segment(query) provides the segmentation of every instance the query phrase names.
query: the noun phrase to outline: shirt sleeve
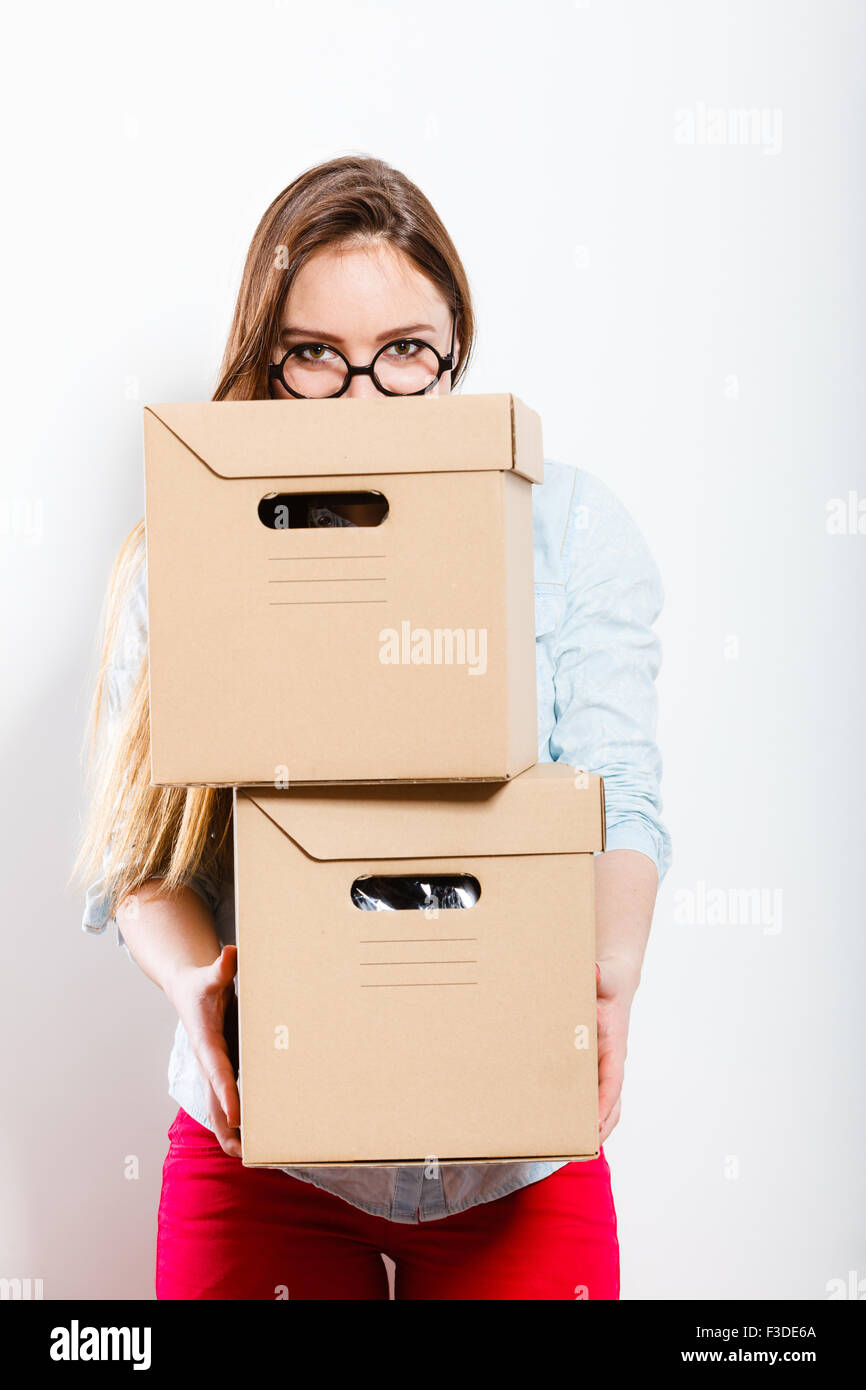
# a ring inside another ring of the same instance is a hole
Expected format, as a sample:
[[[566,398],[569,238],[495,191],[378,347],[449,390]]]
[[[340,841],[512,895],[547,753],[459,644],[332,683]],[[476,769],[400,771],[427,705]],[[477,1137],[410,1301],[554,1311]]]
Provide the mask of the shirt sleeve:
[[[127,703],[133,692],[147,649],[148,635],[146,573],[146,561],[136,571],[120,620],[106,675],[104,719],[98,738],[110,741],[117,737]],[[102,873],[86,887],[81,927],[83,931],[101,935],[110,924],[115,928],[117,944],[132,958],[114,915],[110,913],[111,882],[105,876],[110,848],[110,843],[103,856]],[[219,887],[211,877],[201,872],[185,876],[182,882],[196,891],[215,914],[221,897]]]
[[[661,659],[661,643],[654,629],[664,601],[660,573],[636,524],[614,494],[598,478],[579,470],[580,488],[575,488],[563,544],[565,567],[565,605],[555,644],[555,721],[550,740],[551,757],[604,778],[606,815],[606,849],[625,848],[641,851],[655,862],[661,882],[671,860],[670,837],[661,817],[660,781],[663,766],[656,741],[657,697],[655,682]]]

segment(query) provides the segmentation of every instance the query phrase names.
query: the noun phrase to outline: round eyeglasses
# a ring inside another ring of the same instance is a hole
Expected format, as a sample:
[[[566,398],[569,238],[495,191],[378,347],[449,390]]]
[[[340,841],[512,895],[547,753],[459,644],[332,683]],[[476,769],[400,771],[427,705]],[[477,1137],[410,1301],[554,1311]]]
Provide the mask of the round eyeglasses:
[[[344,394],[354,376],[368,375],[379,392],[389,396],[426,394],[438,382],[445,371],[455,369],[454,350],[456,330],[456,315],[454,315],[450,350],[444,358],[430,343],[413,337],[396,339],[382,345],[368,366],[353,366],[339,350],[325,343],[304,342],[293,345],[278,364],[270,363],[268,370],[269,383],[277,380],[292,397],[308,399],[336,397]]]

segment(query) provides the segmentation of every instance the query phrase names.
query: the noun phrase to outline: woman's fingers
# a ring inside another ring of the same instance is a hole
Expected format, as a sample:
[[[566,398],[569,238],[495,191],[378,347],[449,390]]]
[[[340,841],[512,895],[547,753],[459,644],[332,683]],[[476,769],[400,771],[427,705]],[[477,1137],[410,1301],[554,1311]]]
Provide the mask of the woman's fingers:
[[[609,1133],[614,1126],[619,1113],[620,1096],[624,1079],[628,1025],[628,1004],[617,995],[615,980],[609,981],[596,963],[598,1003],[598,1088],[599,1128],[600,1135]]]
[[[635,987],[634,970],[628,961],[607,957],[595,964],[598,1026],[599,1140],[602,1144],[618,1122],[621,1114],[621,1095],[624,1078],[630,1011]]]
[[[234,1069],[229,1057],[226,1040],[223,1033],[205,1029],[197,1037],[194,1048],[200,1069],[218,1103],[226,1123],[234,1130],[240,1126],[240,1099]]]
[[[188,1037],[206,1088],[211,1125],[226,1153],[239,1156],[240,1099],[235,1070],[224,1031],[227,1006],[234,992],[233,980],[237,972],[237,948],[228,944],[210,965],[187,969],[180,977],[172,998]]]
[[[240,1158],[242,1154],[240,1139],[237,1126],[232,1127],[228,1124],[212,1087],[206,1083],[208,1103],[208,1112],[211,1126],[223,1150],[227,1155]]]
[[[208,983],[219,989],[229,984],[237,973],[237,949],[235,945],[225,945],[211,966],[205,968],[209,977]]]
[[[599,1130],[599,1145],[604,1143],[620,1119],[621,1109],[621,1097],[618,1097],[606,1120]]]
[[[605,1123],[620,1094],[624,1078],[624,1060],[623,1049],[616,1043],[606,1046],[600,1039],[599,1048],[598,1073],[599,1081],[599,1120],[600,1126]]]
[[[219,956],[210,965],[196,968],[184,978],[184,986],[175,999],[179,1014],[189,1037],[202,1076],[211,1089],[228,1128],[237,1129],[240,1123],[240,1101],[235,1072],[224,1031],[227,1005],[234,991],[233,980],[237,970],[237,951],[235,945],[223,946]]]

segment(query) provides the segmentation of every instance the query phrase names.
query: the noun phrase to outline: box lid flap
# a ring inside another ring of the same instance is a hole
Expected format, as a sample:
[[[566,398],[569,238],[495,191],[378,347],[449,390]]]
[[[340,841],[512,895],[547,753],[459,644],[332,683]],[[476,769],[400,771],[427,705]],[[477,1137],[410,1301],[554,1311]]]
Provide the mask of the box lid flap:
[[[200,402],[158,404],[145,407],[145,414],[156,418],[214,473],[223,478],[272,477],[276,478],[490,470],[515,471],[531,481],[542,482],[544,475],[540,417],[510,393],[461,396]]]
[[[602,779],[556,762],[538,764],[506,783],[412,784],[367,785],[355,787],[239,788],[236,795],[246,797],[309,856],[319,860],[362,860],[454,858],[470,856],[591,852],[604,849],[604,803]]]

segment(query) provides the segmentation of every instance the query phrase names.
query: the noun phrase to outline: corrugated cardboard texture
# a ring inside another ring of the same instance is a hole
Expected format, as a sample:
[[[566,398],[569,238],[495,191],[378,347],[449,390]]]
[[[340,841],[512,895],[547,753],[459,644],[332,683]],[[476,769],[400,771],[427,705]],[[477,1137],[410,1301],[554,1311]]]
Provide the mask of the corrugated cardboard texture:
[[[255,1166],[499,1161],[591,1158],[598,1150],[593,849],[601,843],[601,788],[598,778],[579,788],[570,769],[545,763],[495,790],[475,787],[339,789],[236,792],[234,813],[244,1163]],[[481,886],[480,900],[468,910],[361,912],[351,900],[351,884],[362,875],[417,872],[474,874]],[[285,1027],[288,1047],[275,1046]],[[574,1045],[583,1027],[587,1046]]]
[[[227,402],[155,407],[145,410],[152,781],[158,785],[233,785],[508,779],[531,765],[537,754],[531,488],[527,478],[543,468],[535,414],[508,395],[417,401]],[[257,505],[267,493],[309,491],[311,477],[317,490],[382,492],[391,510],[381,526],[274,530],[260,523]],[[445,634],[438,661],[382,663],[382,632]],[[472,674],[471,635],[485,633],[484,672]],[[340,472],[344,468],[372,465],[377,472]],[[515,472],[515,437],[523,474]]]

